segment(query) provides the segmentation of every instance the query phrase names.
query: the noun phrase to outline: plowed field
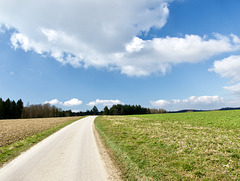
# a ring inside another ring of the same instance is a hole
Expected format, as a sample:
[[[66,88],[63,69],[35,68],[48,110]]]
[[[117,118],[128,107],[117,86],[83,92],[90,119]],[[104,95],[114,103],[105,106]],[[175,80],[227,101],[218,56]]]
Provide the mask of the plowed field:
[[[7,145],[8,145],[14,142],[22,139],[28,136],[31,136],[37,133],[39,133],[53,127],[60,125],[64,123],[72,120],[76,118],[72,117],[65,117],[61,118],[57,117],[58,118],[48,118],[28,119],[20,119],[4,120],[0,120],[0,147]]]

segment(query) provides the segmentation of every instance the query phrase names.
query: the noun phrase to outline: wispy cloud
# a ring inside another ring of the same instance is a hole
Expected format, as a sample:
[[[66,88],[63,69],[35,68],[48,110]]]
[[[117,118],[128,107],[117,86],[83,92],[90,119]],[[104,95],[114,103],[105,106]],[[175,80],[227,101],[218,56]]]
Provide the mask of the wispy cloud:
[[[240,96],[240,83],[237,84],[236,84],[229,86],[224,86],[223,88],[229,91],[233,94],[239,96]],[[239,98],[240,97],[236,98],[239,99]]]

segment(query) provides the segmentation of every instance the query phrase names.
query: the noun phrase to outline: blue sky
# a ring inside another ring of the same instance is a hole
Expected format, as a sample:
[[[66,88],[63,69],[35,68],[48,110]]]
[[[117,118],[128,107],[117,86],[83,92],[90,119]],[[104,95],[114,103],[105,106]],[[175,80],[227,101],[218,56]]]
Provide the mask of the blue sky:
[[[140,0],[114,2],[107,0],[96,1],[92,0],[71,1],[55,0],[37,0],[33,2],[20,2],[16,0],[10,1],[0,1],[0,97],[6,99],[17,100],[21,98],[25,104],[38,104],[48,102],[63,109],[82,110],[90,109],[95,105],[101,110],[106,105],[110,106],[117,103],[128,104],[139,104],[145,107],[175,110],[192,108],[197,109],[212,109],[230,106],[240,106],[240,26],[239,22],[240,12],[240,0]]]

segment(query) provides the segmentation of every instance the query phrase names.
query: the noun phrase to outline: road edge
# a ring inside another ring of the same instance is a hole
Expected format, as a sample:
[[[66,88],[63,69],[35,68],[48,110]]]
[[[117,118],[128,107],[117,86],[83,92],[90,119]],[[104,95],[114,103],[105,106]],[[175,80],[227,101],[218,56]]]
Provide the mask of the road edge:
[[[107,172],[108,177],[108,181],[121,181],[123,180],[121,176],[122,174],[120,170],[116,165],[110,155],[111,155],[111,150],[107,149],[104,142],[102,138],[98,132],[95,126],[94,121],[92,127],[94,135],[99,152],[102,160],[103,160],[104,166]]]

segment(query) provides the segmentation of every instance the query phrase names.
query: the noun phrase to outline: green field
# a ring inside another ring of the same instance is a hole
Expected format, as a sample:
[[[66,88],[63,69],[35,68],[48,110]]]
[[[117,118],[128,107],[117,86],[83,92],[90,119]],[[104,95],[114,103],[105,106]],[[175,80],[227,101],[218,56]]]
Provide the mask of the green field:
[[[240,180],[240,110],[235,111],[218,111],[191,113],[166,114],[150,115],[124,116],[104,116],[98,117],[95,121],[96,128],[105,141],[107,148],[112,151],[114,161],[119,166],[122,171],[124,179],[133,180]]]

